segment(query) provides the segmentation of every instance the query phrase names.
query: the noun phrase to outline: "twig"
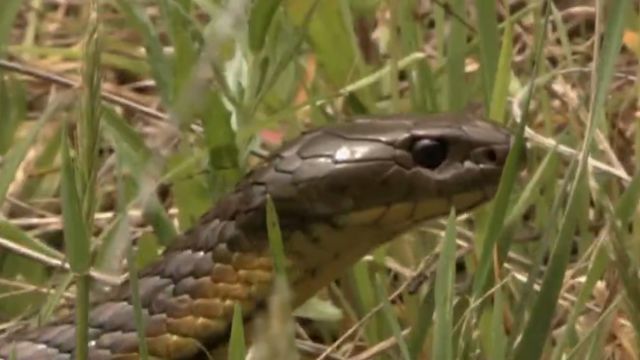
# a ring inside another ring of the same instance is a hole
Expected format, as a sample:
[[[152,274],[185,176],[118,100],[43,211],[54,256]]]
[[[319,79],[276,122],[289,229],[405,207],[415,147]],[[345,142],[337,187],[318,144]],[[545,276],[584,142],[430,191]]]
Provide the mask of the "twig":
[[[80,83],[50,72],[45,71],[34,67],[3,59],[0,59],[0,67],[18,73],[50,82],[62,86],[69,88],[78,88]],[[166,114],[140,104],[136,102],[114,94],[102,90],[100,94],[103,99],[104,100],[111,103],[143,114],[158,120],[165,120],[168,118]]]

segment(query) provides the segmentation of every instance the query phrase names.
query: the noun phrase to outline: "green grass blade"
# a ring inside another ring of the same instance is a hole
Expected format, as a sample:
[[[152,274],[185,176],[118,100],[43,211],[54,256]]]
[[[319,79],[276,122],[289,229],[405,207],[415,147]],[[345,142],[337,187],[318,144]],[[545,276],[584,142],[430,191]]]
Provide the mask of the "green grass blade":
[[[98,0],[90,0],[89,5],[89,17],[84,41],[82,77],[83,82],[82,95],[82,115],[77,127],[79,188],[81,197],[83,215],[88,228],[92,227],[93,217],[97,203],[97,193],[96,189],[97,173],[99,166],[98,152],[101,142],[101,120],[102,116],[101,95],[101,78],[100,67],[101,41]],[[84,255],[89,257],[89,251]]]
[[[640,171],[637,171],[616,205],[614,214],[616,219],[620,220],[623,227],[629,222],[636,211],[640,198]]]
[[[69,266],[74,273],[79,274],[89,268],[89,232],[82,213],[82,207],[80,204],[80,195],[78,194],[77,175],[74,162],[71,158],[70,151],[70,145],[66,128],[62,133],[63,138],[62,143],[62,187],[61,191],[62,203],[62,215],[64,226],[64,235],[69,261]]]
[[[629,318],[637,333],[640,333],[640,317],[639,313],[640,305],[640,287],[637,281],[637,272],[640,267],[637,257],[633,256],[629,250],[630,239],[634,238],[624,229],[628,229],[637,210],[637,205],[640,198],[640,173],[636,173],[631,182],[623,194],[610,215],[613,220],[612,225],[615,236],[612,239],[611,243],[613,246],[615,257],[615,265],[617,266],[627,298],[632,309],[629,313]],[[640,341],[636,335],[636,342]]]
[[[490,80],[493,85],[489,114],[490,118],[500,123],[504,123],[510,82],[511,80],[511,63],[513,55],[513,43],[512,39],[513,35],[511,22],[507,22],[502,39],[502,45],[499,56],[498,65],[495,74],[495,80]],[[485,76],[485,82],[487,78],[492,76]]]
[[[558,235],[554,242],[555,246],[552,253],[550,262],[545,273],[544,279],[538,296],[531,311],[535,316],[530,317],[524,329],[521,341],[516,348],[514,358],[519,359],[532,360],[539,359],[545,345],[561,287],[564,279],[564,275],[571,251],[571,243],[578,219],[576,215],[580,204],[579,198],[585,195],[585,177],[584,168],[575,175],[577,180],[572,187],[568,200],[569,205],[561,219],[561,227]]]
[[[498,74],[497,67],[499,57],[499,45],[498,41],[499,37],[498,28],[496,2],[492,0],[476,0],[475,2],[477,13],[478,31],[480,55],[484,88],[483,94],[488,95],[493,92],[491,103],[496,100],[495,95],[494,74]],[[511,35],[510,31],[505,31],[503,38],[503,54],[506,43],[511,43]],[[485,104],[489,103],[489,99],[485,99]],[[499,59],[502,59],[502,54]]]
[[[146,146],[142,137],[123,117],[116,113],[112,107],[104,107],[103,118],[106,133],[112,141],[116,148],[123,153],[122,159],[127,161],[129,166],[135,169],[139,169],[149,163],[153,157],[151,150]]]
[[[540,161],[538,167],[528,181],[516,203],[514,205],[510,210],[506,222],[506,227],[513,225],[523,216],[526,211],[535,201],[539,195],[542,186],[544,186],[544,178],[555,174],[551,173],[556,169],[557,164],[559,161],[559,157],[557,153],[552,151],[547,154],[541,162]]]
[[[229,349],[228,360],[244,360],[246,356],[246,350],[243,320],[242,311],[240,304],[236,303],[234,306],[234,310],[229,345]]]
[[[52,294],[50,294],[38,313],[38,323],[41,324],[45,323],[49,321],[53,318],[55,312],[58,308],[60,304],[65,291],[72,283],[74,278],[72,274],[65,274],[62,280],[60,281],[55,290]]]
[[[497,242],[498,246],[498,257],[501,262],[505,260],[512,243],[511,239],[513,230],[520,224],[520,220],[527,210],[539,200],[539,195],[541,190],[545,185],[544,179],[549,176],[553,176],[559,159],[557,153],[551,151],[542,161],[534,173],[529,179],[527,184],[513,206],[510,210],[504,222],[504,231],[500,234],[500,238]]]
[[[13,144],[14,138],[19,127],[26,116],[27,108],[26,96],[24,87],[21,82],[14,79],[0,70],[0,154],[6,154]]]
[[[591,116],[600,116],[603,112],[606,98],[609,93],[609,89],[615,70],[615,63],[618,57],[622,43],[624,26],[626,15],[631,12],[631,1],[627,0],[612,0],[607,19],[605,23],[604,37],[601,50],[596,69],[596,79],[595,93],[591,104],[590,111]]]
[[[505,241],[499,234],[503,231],[504,221],[507,215],[508,204],[518,173],[520,162],[524,159],[525,151],[524,133],[526,125],[526,117],[518,125],[515,134],[512,148],[507,158],[498,188],[495,196],[490,219],[488,223],[482,232],[479,241],[481,247],[479,264],[474,278],[472,292],[474,299],[480,299],[485,291],[491,283],[490,274],[493,265],[493,253],[495,244],[498,239]],[[525,99],[525,109],[528,109],[529,104],[533,91],[535,82],[533,80]],[[541,59],[543,40],[537,43],[536,52],[539,62]],[[509,244],[497,243],[498,248],[502,248],[505,253],[508,252]],[[534,74],[537,73],[537,67],[534,67]]]
[[[84,220],[77,182],[77,174],[70,153],[70,147],[66,127],[62,134],[63,138],[62,155],[62,178],[61,193],[65,246],[70,267],[76,278],[77,291],[76,306],[76,348],[79,358],[86,358],[88,342],[88,328],[89,290],[87,272],[90,266],[89,232]]]
[[[146,15],[141,3],[135,1],[123,0],[117,0],[117,4],[129,20],[129,22],[140,34],[144,38],[145,46],[152,73],[160,95],[164,103],[169,107],[173,102],[173,78],[170,63],[164,53],[163,46],[159,38],[159,35],[155,27],[147,15]]]
[[[354,283],[356,300],[354,301],[358,306],[360,313],[364,314],[374,308],[382,300],[377,298],[377,294],[375,289],[375,285],[370,276],[371,271],[368,263],[361,260],[352,267],[353,283]],[[377,313],[366,325],[365,332],[365,337],[369,343],[374,343],[380,341],[384,338],[381,334],[384,327],[383,321]]]
[[[239,151],[236,141],[236,134],[233,128],[232,119],[232,114],[225,106],[218,93],[212,91],[207,93],[208,101],[201,115],[204,132],[204,139],[208,150],[209,166],[209,184],[212,202],[218,200],[223,194],[232,189],[234,185],[240,178],[241,174],[239,160]]]
[[[437,96],[433,76],[428,62],[420,62],[408,69],[414,75],[409,77],[412,83],[411,92],[412,107],[414,111],[427,113],[436,112],[439,107],[437,103]],[[400,31],[400,40],[402,47],[402,56],[405,57],[421,47],[424,42],[426,36],[424,28],[420,22],[415,21],[415,2],[412,0],[401,0],[400,4],[397,8],[397,20]],[[366,5],[372,5],[365,2]]]
[[[141,187],[143,207],[143,216],[153,228],[155,234],[161,244],[166,245],[170,244],[178,234],[171,219],[157,197],[156,193],[148,191],[149,181],[154,181],[154,174],[159,173],[156,163],[156,157],[145,144],[143,139],[139,133],[119,115],[112,109],[104,106],[104,119],[105,131],[120,154],[119,158],[124,162],[123,166],[134,171],[138,176],[134,179]]]
[[[158,1],[165,24],[167,25],[168,31],[174,50],[172,54],[174,87],[171,89],[172,93],[172,98],[177,98],[189,80],[198,57],[198,47],[202,41],[201,34],[197,32],[193,25],[193,21],[189,16],[192,7],[191,0],[162,0]]]
[[[340,1],[305,0],[289,1],[284,3],[294,26],[306,26],[308,21],[307,33],[309,42],[313,48],[319,64],[323,67],[325,76],[335,89],[339,89],[350,81],[358,78],[363,75],[360,53],[353,42],[355,37],[351,28],[347,26],[345,10]],[[309,12],[313,15],[308,19]]]
[[[480,256],[479,266],[474,279],[473,288],[473,293],[475,298],[481,298],[483,292],[487,287],[490,282],[490,274],[493,263],[492,259],[494,246],[504,225],[504,221],[507,215],[508,205],[517,178],[524,152],[524,123],[520,125],[516,134],[514,144],[507,159],[494,201],[489,222],[481,236],[479,241],[482,246]]]
[[[261,51],[264,46],[269,27],[282,0],[258,0],[254,2],[251,11],[249,21],[249,48],[255,53]]]
[[[97,206],[98,196],[96,185],[98,168],[98,151],[100,144],[101,94],[100,61],[101,47],[100,24],[100,8],[97,0],[88,1],[88,15],[83,47],[81,115],[77,124],[77,150],[75,164],[71,161],[69,140],[65,128],[62,133],[64,138],[62,147],[63,155],[62,195],[64,222],[65,248],[71,269],[76,281],[76,334],[75,356],[80,359],[88,358],[89,334],[89,315],[90,305],[89,296],[91,280],[89,274],[91,263],[91,251],[90,246],[94,215]],[[73,232],[70,227],[77,227]]]
[[[149,195],[144,201],[143,216],[148,223],[153,227],[155,235],[158,237],[158,241],[163,245],[168,245],[177,237],[178,233],[169,215],[158,198],[155,193]]]
[[[386,320],[386,324],[391,330],[400,350],[401,355],[403,360],[411,360],[411,358],[408,346],[402,333],[402,330],[397,318],[387,296],[384,292],[385,285],[380,274],[377,274],[375,283],[378,297],[382,302],[382,312]]]
[[[435,310],[435,290],[432,286],[424,296],[421,302],[420,307],[417,313],[417,319],[418,319],[412,329],[412,333],[409,344],[410,355],[412,359],[418,359],[422,351],[426,339],[432,324],[433,315]]]
[[[146,324],[144,320],[144,315],[141,303],[137,265],[135,259],[136,258],[135,253],[132,247],[129,247],[127,255],[127,262],[129,273],[129,282],[131,293],[131,298],[133,307],[134,321],[136,329],[138,341],[138,348],[140,359],[145,360],[149,359],[149,355],[148,346],[146,340]]]
[[[23,2],[24,1],[18,0],[4,0],[0,2],[0,56],[3,56],[5,52],[6,46],[11,34],[11,30],[14,22],[17,18],[17,14]]]
[[[43,113],[24,139],[14,145],[13,147],[5,157],[0,165],[0,206],[4,203],[8,191],[17,170],[30,148],[36,140],[40,130],[56,113],[64,107],[68,106],[72,99],[71,93],[66,94],[53,97],[51,101]]]
[[[465,83],[465,61],[467,48],[466,43],[466,39],[467,33],[465,25],[459,21],[456,17],[451,17],[451,28],[448,37],[446,62],[448,105],[448,111],[458,111],[465,108],[468,95],[463,90],[460,85]],[[465,10],[464,0],[451,0],[449,9],[456,14],[463,14]]]
[[[454,298],[453,289],[455,282],[456,242],[456,220],[455,211],[452,207],[448,220],[441,252],[438,260],[435,284],[435,313],[433,358],[445,360],[454,359],[453,328],[453,306]]]
[[[52,258],[62,259],[64,255],[58,251],[52,248],[35,238],[25,231],[5,219],[0,219],[0,237],[4,238],[29,249]]]
[[[564,325],[566,329],[555,345],[553,360],[560,360],[566,357],[564,351],[565,346],[570,342],[570,338],[577,338],[575,331],[575,324],[578,319],[583,313],[584,308],[586,304],[590,299],[593,293],[594,288],[607,269],[607,265],[610,263],[606,248],[602,242],[596,250],[587,273],[585,281],[575,302],[572,307],[569,317]]]
[[[503,322],[506,301],[504,292],[500,288],[495,290],[494,298],[494,302],[492,310],[491,325],[491,334],[489,338],[491,341],[488,353],[490,359],[498,360],[506,358],[506,353],[507,339],[505,333],[504,320]]]

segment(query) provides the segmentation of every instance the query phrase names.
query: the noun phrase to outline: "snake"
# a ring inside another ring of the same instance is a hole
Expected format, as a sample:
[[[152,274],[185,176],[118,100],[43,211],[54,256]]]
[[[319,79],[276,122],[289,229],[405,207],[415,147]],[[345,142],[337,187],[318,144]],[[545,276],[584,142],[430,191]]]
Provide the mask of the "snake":
[[[427,221],[449,214],[452,208],[459,214],[473,209],[494,197],[513,142],[513,135],[504,127],[477,115],[462,112],[435,114],[402,114],[361,116],[309,130],[284,144],[248,173],[188,230],[178,236],[156,261],[141,269],[138,275],[138,292],[145,326],[144,335],[150,359],[205,359],[209,350],[224,347],[229,340],[234,308],[239,303],[245,321],[250,322],[265,310],[275,279],[275,264],[269,244],[266,216],[267,199],[271,198],[277,211],[284,250],[286,276],[292,295],[292,306],[299,306],[338,277],[369,252]],[[130,284],[125,281],[108,295],[92,304],[89,314],[88,358],[92,360],[141,358]],[[76,331],[72,312],[43,325],[6,333],[0,339],[0,358],[23,360],[74,359]]]

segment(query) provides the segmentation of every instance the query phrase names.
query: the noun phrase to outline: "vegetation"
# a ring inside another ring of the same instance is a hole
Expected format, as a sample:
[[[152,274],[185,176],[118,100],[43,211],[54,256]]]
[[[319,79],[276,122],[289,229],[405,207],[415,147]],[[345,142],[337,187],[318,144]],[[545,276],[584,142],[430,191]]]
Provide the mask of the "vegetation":
[[[480,106],[480,111],[526,139],[526,168],[519,168],[517,152],[512,155],[495,201],[470,215],[433,222],[369,255],[297,312],[296,349],[317,359],[605,359],[637,359],[640,355],[640,217],[635,209],[640,197],[638,111],[639,10],[637,2],[626,0],[475,0],[226,0],[1,0],[0,5],[0,314],[7,327],[23,321],[45,321],[72,299],[78,306],[78,328],[86,330],[89,291],[98,293],[156,258],[177,233],[186,229],[251,167],[259,155],[305,128],[348,119],[352,114],[463,111]],[[288,332],[287,289],[282,286],[262,327],[268,329],[256,358],[271,358],[282,349],[264,350],[264,344]],[[235,320],[230,358],[245,357],[242,323]],[[78,344],[85,343],[86,331],[79,331]]]

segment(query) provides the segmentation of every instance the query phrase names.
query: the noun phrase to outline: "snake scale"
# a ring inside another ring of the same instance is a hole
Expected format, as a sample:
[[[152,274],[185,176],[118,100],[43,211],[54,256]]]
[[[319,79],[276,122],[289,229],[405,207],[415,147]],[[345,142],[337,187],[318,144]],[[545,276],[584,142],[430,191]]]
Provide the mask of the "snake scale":
[[[378,117],[365,117],[308,131],[285,145],[262,164],[251,171],[188,231],[178,237],[159,260],[139,273],[139,288],[146,328],[146,343],[153,359],[203,359],[203,350],[223,347],[228,339],[234,304],[239,303],[248,322],[259,313],[269,295],[273,278],[273,268],[265,226],[265,205],[267,193],[271,196],[278,211],[285,249],[288,277],[293,295],[293,306],[300,305],[367,253],[423,221],[447,214],[453,206],[459,214],[493,198],[513,138],[504,128],[472,115],[464,114],[396,115]],[[90,311],[89,356],[90,360],[139,358],[138,343],[129,284],[125,283],[114,290],[112,295],[97,302]],[[0,357],[6,359],[13,353],[18,360],[70,359],[74,358],[75,328],[72,314],[37,328],[16,331],[0,338]]]

